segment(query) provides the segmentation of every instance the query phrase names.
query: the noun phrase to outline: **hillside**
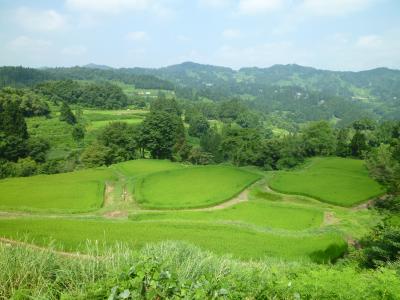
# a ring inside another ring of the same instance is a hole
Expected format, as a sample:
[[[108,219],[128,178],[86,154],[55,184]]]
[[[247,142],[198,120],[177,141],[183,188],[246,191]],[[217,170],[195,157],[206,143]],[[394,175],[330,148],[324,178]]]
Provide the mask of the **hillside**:
[[[0,86],[30,86],[49,79],[56,80],[66,79],[104,81],[116,81],[133,85],[137,88],[152,89],[175,90],[177,97],[182,99],[195,100],[209,99],[213,101],[223,101],[235,98],[243,100],[248,106],[266,113],[276,112],[280,114],[287,114],[290,119],[299,122],[322,119],[332,119],[343,120],[343,124],[347,124],[357,119],[367,117],[389,119],[398,119],[400,115],[400,71],[385,68],[381,68],[358,72],[348,72],[321,70],[297,65],[275,65],[268,68],[243,68],[239,70],[223,67],[187,62],[157,69],[141,68],[124,68],[116,69],[102,65],[89,64],[82,67],[34,69],[18,67],[0,67]]]

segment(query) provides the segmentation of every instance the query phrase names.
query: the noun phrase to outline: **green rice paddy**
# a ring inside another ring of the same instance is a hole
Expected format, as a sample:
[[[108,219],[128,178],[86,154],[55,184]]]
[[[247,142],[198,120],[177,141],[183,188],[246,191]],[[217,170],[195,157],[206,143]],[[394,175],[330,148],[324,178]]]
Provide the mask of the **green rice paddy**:
[[[245,188],[260,178],[257,174],[254,174],[241,169],[224,166],[206,166],[204,167],[193,167],[180,170],[166,171],[153,174],[142,179],[137,185],[135,189],[135,196],[138,202],[143,206],[149,208],[164,208],[169,209],[211,206],[228,200],[238,194]]]
[[[70,251],[85,251],[85,242],[90,239],[106,245],[124,241],[135,248],[140,248],[148,243],[169,240],[176,240],[188,242],[219,254],[229,254],[241,259],[258,259],[269,256],[287,260],[300,260],[326,261],[340,256],[346,248],[345,238],[349,236],[360,236],[380,219],[370,211],[354,211],[345,207],[335,206],[306,197],[283,194],[269,190],[269,183],[276,191],[282,185],[286,187],[285,193],[302,194],[302,190],[292,189],[291,180],[300,180],[305,185],[313,178],[308,188],[315,194],[314,198],[333,203],[331,196],[336,195],[333,191],[341,184],[340,178],[352,179],[354,183],[376,187],[361,195],[367,199],[375,193],[382,192],[379,186],[368,177],[361,161],[333,158],[317,158],[301,169],[290,172],[279,172],[274,174],[251,168],[239,168],[221,165],[195,167],[164,160],[136,160],[117,164],[110,167],[59,174],[0,180],[0,210],[9,211],[5,215],[0,212],[0,236],[20,240],[29,239],[40,245],[45,245],[52,241],[60,248]],[[360,199],[360,193],[342,184],[345,189],[341,195],[348,194],[350,200]],[[335,177],[331,190],[323,182]],[[341,205],[354,202],[336,201]],[[17,211],[24,211],[22,216]],[[328,200],[322,198],[326,194]]]
[[[377,182],[370,178],[362,160],[339,158],[335,157],[327,158],[314,158],[304,167],[296,171],[283,171],[277,172],[271,177],[270,184],[271,188],[284,193],[304,195],[312,197],[328,203],[343,206],[351,206],[375,197],[384,193],[384,190]]]

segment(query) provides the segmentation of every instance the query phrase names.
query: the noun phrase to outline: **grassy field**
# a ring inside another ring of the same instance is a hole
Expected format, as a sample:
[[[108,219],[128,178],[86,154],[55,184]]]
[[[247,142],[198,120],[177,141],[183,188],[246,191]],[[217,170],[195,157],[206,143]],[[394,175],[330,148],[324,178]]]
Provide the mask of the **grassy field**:
[[[229,224],[237,224],[252,225],[269,228],[273,228],[289,230],[302,230],[310,228],[316,228],[320,226],[323,220],[323,213],[317,209],[307,208],[279,203],[273,203],[261,200],[252,200],[252,201],[240,203],[229,208],[211,211],[175,211],[157,212],[139,213],[131,215],[130,219],[137,221],[148,220],[161,221],[168,220],[202,221]]]
[[[180,169],[186,167],[182,164],[172,162],[168,160],[141,159],[137,160],[129,161],[116,164],[114,168],[119,171],[125,176],[129,177],[144,176],[152,173],[170,170]]]
[[[71,212],[78,212],[91,211],[100,208],[103,201],[104,185],[105,181],[115,178],[113,174],[109,169],[95,169],[52,175],[41,175],[29,177],[15,178],[0,180],[0,209],[9,210],[44,211]]]
[[[278,235],[271,233],[254,231],[238,226],[230,226],[214,224],[203,224],[196,222],[169,222],[165,221],[155,222],[105,221],[101,220],[55,219],[37,219],[22,218],[18,219],[6,219],[0,220],[0,227],[3,236],[15,239],[32,239],[38,244],[47,245],[52,239],[56,243],[55,245],[69,251],[85,251],[85,240],[98,241],[110,245],[116,242],[125,242],[137,249],[150,242],[156,242],[168,240],[186,241],[219,254],[231,254],[238,258],[247,259],[255,259],[270,256],[289,259],[298,259],[311,260],[332,258],[341,253],[345,244],[344,240],[338,235],[334,233],[327,233],[307,236],[295,235]],[[333,250],[336,246],[342,249],[339,253]]]
[[[141,179],[135,187],[135,196],[137,200],[143,207],[150,208],[163,208],[169,209],[211,206],[228,200],[236,195],[260,177],[256,174],[239,169],[226,166],[207,166],[203,167],[193,167],[180,170],[171,170],[153,174]]]
[[[384,189],[379,184],[369,177],[363,161],[359,160],[330,157],[331,158],[313,158],[301,169],[294,171],[284,171],[276,172],[270,179],[269,183],[272,189],[285,193],[290,193],[309,196],[320,200],[329,203],[342,206],[351,206],[372,198],[384,193]]]

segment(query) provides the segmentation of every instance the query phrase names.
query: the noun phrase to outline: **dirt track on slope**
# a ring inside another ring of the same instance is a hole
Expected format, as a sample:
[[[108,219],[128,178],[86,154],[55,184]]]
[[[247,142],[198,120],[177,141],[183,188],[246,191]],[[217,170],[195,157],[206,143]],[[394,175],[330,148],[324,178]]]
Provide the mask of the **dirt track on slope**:
[[[250,187],[248,187],[238,195],[235,197],[227,201],[217,205],[209,207],[202,208],[184,209],[182,210],[187,211],[210,211],[224,209],[235,205],[240,203],[249,201],[248,196]]]

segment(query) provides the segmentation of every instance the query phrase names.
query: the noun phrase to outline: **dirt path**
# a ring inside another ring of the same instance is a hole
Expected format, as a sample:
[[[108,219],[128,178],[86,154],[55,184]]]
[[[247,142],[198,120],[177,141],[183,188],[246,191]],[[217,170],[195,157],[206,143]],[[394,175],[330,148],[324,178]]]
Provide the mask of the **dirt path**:
[[[366,202],[365,202],[351,208],[351,210],[356,211],[358,211],[368,209],[368,207],[372,206],[372,205],[374,201],[375,200],[370,200]]]
[[[104,203],[103,208],[111,208],[114,204],[114,207],[118,199],[115,199],[115,184],[117,183],[112,183],[106,182],[106,186],[104,196]],[[111,210],[104,213],[103,212],[103,216],[106,218],[127,218],[128,216],[128,212],[123,210]],[[124,186],[123,190],[120,201],[126,202],[129,196],[126,189],[126,186]]]
[[[105,183],[105,187],[104,198],[103,207],[106,207],[111,206],[114,201],[114,198],[113,193],[115,189],[115,183],[107,182]]]
[[[34,250],[50,253],[69,258],[76,258],[91,259],[100,258],[86,254],[82,254],[78,252],[68,252],[55,250],[47,247],[42,247],[37,245],[19,241],[0,237],[0,243],[4,244],[9,247],[16,246],[20,246],[28,248]]]
[[[325,211],[327,212],[324,212],[324,217],[323,221],[321,225],[322,226],[334,225],[340,222],[340,219],[339,219],[335,216],[333,212],[329,211]]]
[[[187,211],[210,211],[224,209],[235,205],[240,203],[249,201],[248,197],[249,193],[249,189],[252,187],[248,187],[238,195],[230,200],[214,206],[202,208],[184,209],[182,210]]]

